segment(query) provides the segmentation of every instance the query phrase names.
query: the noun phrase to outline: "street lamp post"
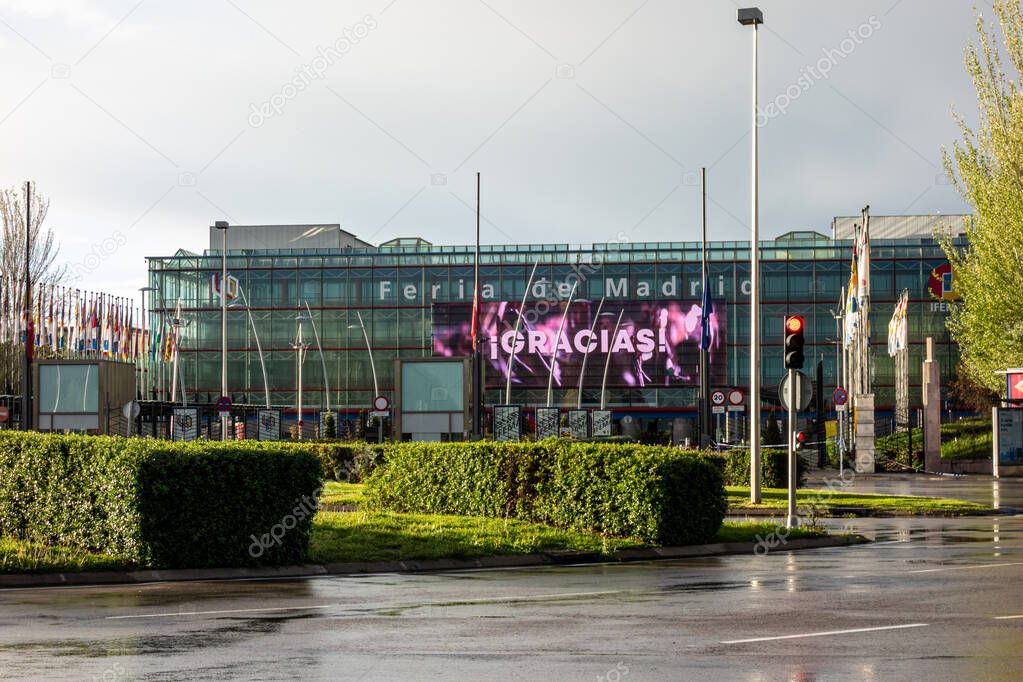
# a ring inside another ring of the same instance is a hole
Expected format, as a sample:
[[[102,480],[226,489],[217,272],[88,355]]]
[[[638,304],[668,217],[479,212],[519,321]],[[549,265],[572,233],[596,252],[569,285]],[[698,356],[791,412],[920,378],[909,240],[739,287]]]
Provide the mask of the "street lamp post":
[[[173,333],[173,338],[172,340],[174,351],[172,362],[171,395],[171,401],[175,402],[177,398],[177,387],[181,372],[179,360],[181,339],[182,340],[181,329],[190,325],[191,321],[182,317],[181,308],[181,300],[179,298],[175,314],[171,321]],[[181,382],[182,400],[182,406],[187,408],[187,394],[184,383],[182,378]]]
[[[223,235],[222,252],[222,269],[220,281],[220,291],[222,319],[221,332],[222,339],[221,350],[221,396],[227,396],[228,390],[227,367],[227,237],[229,225],[227,221],[216,221],[214,227],[221,230]],[[231,416],[229,412],[221,412],[221,440],[227,440]]]
[[[268,377],[263,352],[248,300],[240,283],[238,289],[248,317],[255,341],[260,362],[263,381],[266,407],[268,410],[271,406],[270,395],[268,385]]]
[[[553,345],[549,370],[549,377],[547,391],[546,406],[550,407],[552,403],[553,385],[553,376],[557,360],[557,353],[566,320],[578,285],[578,281],[574,282],[565,307]]]
[[[606,355],[601,388],[600,410],[604,410],[606,406],[606,387],[612,351],[619,331],[621,327],[621,322],[624,311],[623,308],[618,314],[616,322],[609,344],[608,351]],[[626,326],[632,326],[631,323]]]
[[[306,319],[301,315],[296,316],[297,330],[296,340],[292,345],[296,352],[297,378],[297,413],[298,439],[301,440],[303,436],[302,431],[303,421],[302,417],[303,399],[303,365],[306,351],[308,347],[303,338],[303,333],[302,320]]]
[[[582,391],[586,365],[591,346],[593,342],[594,332],[598,321],[602,313],[601,311],[606,297],[602,297],[599,303],[590,328],[590,343],[588,343],[582,360],[579,377],[577,393],[577,409],[581,409],[582,405]]]
[[[355,311],[360,325],[349,325],[348,329],[361,328],[366,346],[369,358],[374,390],[374,398],[380,394],[373,353],[367,331],[360,311]],[[383,432],[382,420],[378,417],[378,442],[382,442]],[[372,398],[371,400],[371,408],[372,406]]]
[[[514,365],[518,339],[523,313],[530,291],[539,261],[535,261],[527,282],[516,320],[509,359],[506,382],[505,404],[511,404],[511,378]]]
[[[759,259],[759,212],[758,208],[759,188],[758,155],[758,27],[764,20],[762,11],[757,7],[737,9],[737,20],[742,26],[753,26],[752,128],[751,191],[751,282],[750,305],[750,463],[751,470],[750,483],[750,499],[752,503],[761,503],[760,397],[760,372]]]

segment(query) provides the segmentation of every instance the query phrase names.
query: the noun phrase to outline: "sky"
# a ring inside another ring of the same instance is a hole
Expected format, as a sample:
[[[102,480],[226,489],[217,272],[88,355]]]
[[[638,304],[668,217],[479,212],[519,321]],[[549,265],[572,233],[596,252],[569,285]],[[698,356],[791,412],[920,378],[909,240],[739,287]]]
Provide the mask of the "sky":
[[[486,243],[692,241],[700,239],[700,168],[706,166],[710,239],[748,240],[750,225],[753,30],[736,23],[737,2],[681,0],[564,1],[492,0],[281,2],[258,0],[0,0],[0,60],[6,66],[0,113],[0,186],[17,187],[29,178],[51,202],[48,220],[79,287],[133,297],[145,282],[146,257],[208,247],[208,226],[218,219],[235,224],[334,223],[375,244],[399,236],[420,236],[434,243],[470,243],[474,235],[475,172],[482,176],[482,240]],[[868,203],[873,214],[965,213],[967,207],[944,176],[940,152],[959,137],[951,109],[976,119],[976,101],[963,65],[963,49],[975,36],[973,7],[963,0],[900,0],[837,2],[764,0],[759,40],[760,228],[763,239],[803,228],[829,233],[832,216],[857,214]]]

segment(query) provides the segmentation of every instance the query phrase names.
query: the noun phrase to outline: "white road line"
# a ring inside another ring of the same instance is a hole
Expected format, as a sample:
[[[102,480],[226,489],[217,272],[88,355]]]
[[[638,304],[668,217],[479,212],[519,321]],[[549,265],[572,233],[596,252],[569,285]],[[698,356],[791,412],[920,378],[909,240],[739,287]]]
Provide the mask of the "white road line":
[[[910,624],[849,629],[790,635],[764,637],[721,641],[722,644],[735,644],[782,640],[837,635],[844,634],[869,632],[924,627],[930,625],[923,623],[914,623]]]
[[[418,608],[436,606],[509,603],[556,600],[570,598],[623,594],[622,589],[612,591],[598,591],[555,593],[549,594],[511,596],[505,597],[453,599],[407,604],[390,604],[382,605],[376,608]],[[321,605],[218,610],[119,615],[104,617],[109,620],[126,619],[189,616],[220,615],[242,613],[319,609],[325,609],[337,606],[345,606],[342,604]]]
[[[1023,618],[1023,614],[1018,615],[1014,615],[998,616],[994,617],[994,619],[999,620],[1004,620],[1019,619]]]
[[[919,569],[908,571],[911,573],[926,573],[947,571],[960,570],[995,568],[1023,565],[1023,562],[1006,562],[1002,563],[998,563],[958,566],[924,569]]]

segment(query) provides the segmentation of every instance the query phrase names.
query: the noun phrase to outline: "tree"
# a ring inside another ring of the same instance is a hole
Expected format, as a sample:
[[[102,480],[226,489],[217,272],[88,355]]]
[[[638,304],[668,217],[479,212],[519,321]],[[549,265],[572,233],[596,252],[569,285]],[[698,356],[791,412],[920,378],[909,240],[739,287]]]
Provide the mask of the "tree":
[[[769,417],[764,425],[762,436],[762,444],[767,445],[774,445],[783,444],[782,436],[774,410],[772,409]]]
[[[963,138],[943,153],[946,172],[974,212],[967,229],[968,244],[963,250],[953,245],[951,235],[942,236],[942,244],[955,272],[955,288],[961,299],[951,310],[947,326],[961,350],[962,369],[971,381],[995,391],[1004,391],[1003,381],[993,372],[1023,364],[1023,248],[1023,59],[1023,20],[1019,0],[995,0],[994,8],[1001,30],[1001,41],[977,14],[978,44],[966,46],[965,65],[977,92],[980,124],[975,131],[958,112],[953,114]],[[1003,69],[1002,47],[1014,73],[1010,77]]]
[[[336,428],[336,423],[334,413],[330,411],[325,413],[323,423],[323,437],[326,439],[335,439],[337,435]]]
[[[21,315],[24,303],[25,243],[25,218],[24,187],[0,189],[0,219],[3,223],[0,238],[0,392],[15,392],[20,381],[20,355]],[[30,233],[31,238],[30,269],[34,290],[38,284],[49,286],[61,284],[68,276],[67,266],[56,263],[59,250],[53,231],[43,227],[49,209],[49,199],[37,192],[33,185]]]
[[[949,396],[958,407],[975,411],[990,415],[990,408],[998,404],[998,395],[986,386],[978,384],[973,380],[961,365],[955,376],[948,385]]]

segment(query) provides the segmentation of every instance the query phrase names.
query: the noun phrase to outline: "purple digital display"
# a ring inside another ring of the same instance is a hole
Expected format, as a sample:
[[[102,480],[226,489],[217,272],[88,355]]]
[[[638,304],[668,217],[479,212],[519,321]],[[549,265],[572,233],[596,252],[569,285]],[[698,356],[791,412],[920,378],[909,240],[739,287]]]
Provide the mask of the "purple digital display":
[[[479,322],[485,357],[488,361],[487,384],[489,388],[504,387],[513,343],[516,349],[511,384],[521,388],[546,389],[555,345],[554,386],[575,387],[586,355],[585,388],[599,389],[609,352],[608,387],[694,387],[699,385],[699,346],[701,334],[701,310],[699,302],[673,301],[617,301],[606,303],[596,320],[597,302],[573,302],[559,337],[559,328],[565,308],[565,302],[529,302],[524,310],[517,338],[515,330],[519,303],[487,302],[480,305]],[[433,306],[433,347],[435,356],[460,357],[471,355],[471,303],[438,303]],[[714,301],[714,310],[709,316],[711,342],[709,356],[712,385],[727,385],[725,347],[727,314],[724,302]],[[615,334],[618,312],[622,312],[620,326]]]

